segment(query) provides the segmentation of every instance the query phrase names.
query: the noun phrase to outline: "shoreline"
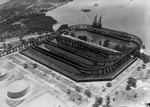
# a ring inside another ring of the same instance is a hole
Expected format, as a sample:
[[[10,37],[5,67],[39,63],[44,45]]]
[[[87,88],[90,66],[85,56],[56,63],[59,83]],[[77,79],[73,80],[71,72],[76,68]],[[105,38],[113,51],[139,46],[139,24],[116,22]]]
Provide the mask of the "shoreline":
[[[94,1],[86,0],[82,0],[80,4],[80,1],[78,0],[73,0],[75,1],[71,2],[70,3],[60,7],[48,12],[46,12],[46,15],[50,15],[51,16],[59,22],[53,27],[59,27],[59,25],[64,24],[72,25],[81,24],[91,24],[95,15],[99,15],[98,16],[102,15],[102,23],[105,28],[114,29],[114,30],[126,32],[136,35],[142,39],[143,43],[146,47],[146,52],[149,56],[150,54],[150,48],[148,48],[150,44],[148,35],[150,34],[146,33],[147,32],[148,32],[146,28],[149,26],[150,26],[150,24],[146,24],[144,20],[142,20],[144,15],[147,13],[144,12],[146,12],[144,8],[143,7],[138,5],[139,2],[140,4],[140,1],[136,1],[132,2],[128,1],[120,1],[120,4],[114,2],[114,4],[107,2],[92,0]],[[85,12],[87,13],[81,11],[82,8],[87,8],[91,10],[91,12]],[[99,3],[99,6],[94,6],[95,1]],[[123,8],[119,9],[122,4],[123,6]],[[146,21],[148,18],[148,16],[146,14]],[[137,16],[136,18],[134,17]],[[140,8],[140,12],[139,10]]]
[[[62,3],[59,5],[51,7],[47,12],[44,12],[45,14],[48,12],[53,10],[57,8],[65,5],[74,1],[69,1],[65,3]],[[48,15],[46,15],[46,16],[47,16]]]
[[[11,1],[9,0],[1,0],[0,2],[0,6],[1,5],[5,3]]]

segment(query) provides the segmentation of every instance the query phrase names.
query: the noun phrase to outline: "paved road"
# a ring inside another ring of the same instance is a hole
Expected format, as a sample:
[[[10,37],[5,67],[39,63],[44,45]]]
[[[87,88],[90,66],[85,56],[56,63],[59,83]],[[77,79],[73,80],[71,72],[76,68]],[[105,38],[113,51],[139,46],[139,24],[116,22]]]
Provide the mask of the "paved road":
[[[21,40],[18,38],[20,37],[13,37],[15,38],[6,39],[5,42],[0,42],[0,46],[1,45],[4,43],[8,44],[9,43]],[[25,39],[25,40],[31,38],[33,38],[46,35],[47,34],[52,34],[50,33],[44,33],[41,35],[27,35],[22,38]]]
[[[132,72],[136,71],[137,67],[141,65],[143,62],[142,61],[138,59],[136,63],[133,63],[137,65],[129,69],[127,69],[131,71],[126,75],[118,82],[107,91],[101,95],[102,98],[103,96],[103,98],[109,94],[110,93],[116,88],[130,76]]]
[[[4,41],[3,43],[9,44],[8,43],[16,41],[19,41],[19,37],[17,37],[10,39],[6,39],[5,43]],[[23,39],[27,39],[37,37],[42,36],[44,35],[26,35],[28,36],[24,36]]]

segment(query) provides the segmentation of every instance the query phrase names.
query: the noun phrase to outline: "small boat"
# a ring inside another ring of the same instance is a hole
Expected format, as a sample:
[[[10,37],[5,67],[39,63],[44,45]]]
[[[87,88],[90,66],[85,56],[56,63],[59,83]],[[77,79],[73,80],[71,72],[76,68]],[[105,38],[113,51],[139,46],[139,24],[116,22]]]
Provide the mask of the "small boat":
[[[98,6],[98,3],[95,3],[94,6]]]
[[[81,11],[86,12],[90,12],[92,10],[88,9],[81,9]]]

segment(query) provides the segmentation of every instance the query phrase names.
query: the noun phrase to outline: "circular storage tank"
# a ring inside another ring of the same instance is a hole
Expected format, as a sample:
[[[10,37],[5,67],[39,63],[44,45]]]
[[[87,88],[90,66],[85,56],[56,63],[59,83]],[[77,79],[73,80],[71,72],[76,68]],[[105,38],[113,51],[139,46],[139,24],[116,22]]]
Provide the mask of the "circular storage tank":
[[[29,83],[23,80],[18,80],[20,81],[17,81],[9,85],[7,94],[9,98],[18,98],[22,97],[28,93],[30,88],[28,87],[30,86]]]
[[[5,69],[0,69],[0,81],[2,81],[6,79],[8,74],[7,70]]]

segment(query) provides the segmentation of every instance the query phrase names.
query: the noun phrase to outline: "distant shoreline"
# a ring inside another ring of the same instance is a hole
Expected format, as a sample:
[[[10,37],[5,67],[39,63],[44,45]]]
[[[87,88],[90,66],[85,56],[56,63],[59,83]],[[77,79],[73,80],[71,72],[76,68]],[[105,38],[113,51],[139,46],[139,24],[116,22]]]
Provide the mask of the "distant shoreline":
[[[1,5],[11,0],[0,0],[0,5]]]
[[[144,19],[145,10],[143,6],[139,6],[138,4],[143,2],[141,1],[135,1],[129,2],[131,1],[125,1],[121,0],[121,1],[119,4],[115,2],[114,3],[114,4],[108,2],[108,4],[104,2],[104,3],[100,1],[95,2],[98,3],[100,5],[98,6],[94,6],[95,1],[89,0],[73,0],[75,1],[71,2],[70,3],[59,8],[57,8],[53,10],[46,13],[46,15],[52,16],[53,18],[57,20],[59,24],[66,24],[70,25],[79,24],[91,24],[93,20],[93,17],[96,15],[100,16],[101,15],[103,16],[102,21],[102,23],[104,27],[116,30],[128,32],[132,34],[134,34],[138,36],[142,39],[143,43],[146,47],[146,53],[150,55],[150,48],[148,48],[150,44],[149,40],[150,38],[148,35],[149,33],[147,29],[149,28],[149,25],[147,21],[147,24],[141,19]],[[89,9],[92,11],[90,12],[82,12],[81,9]],[[131,4],[129,5],[123,5],[126,3]],[[146,16],[146,20],[147,20],[149,19],[147,15]],[[120,8],[120,6],[124,6],[124,8]],[[145,4],[140,4],[143,5]],[[130,6],[133,5],[135,6]],[[134,17],[137,16],[139,17]]]
[[[73,1],[68,1],[68,2],[60,4],[61,5],[51,7],[48,11],[47,9],[47,12],[43,12],[46,14],[48,12],[53,10],[57,8],[65,5],[72,2]]]

